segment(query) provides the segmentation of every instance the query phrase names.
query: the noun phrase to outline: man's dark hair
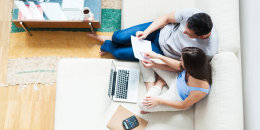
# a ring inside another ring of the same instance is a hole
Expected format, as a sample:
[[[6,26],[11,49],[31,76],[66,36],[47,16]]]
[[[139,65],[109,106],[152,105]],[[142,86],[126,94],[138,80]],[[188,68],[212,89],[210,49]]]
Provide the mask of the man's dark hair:
[[[194,31],[194,33],[198,36],[206,35],[206,34],[210,33],[211,29],[212,29],[213,25],[212,21],[209,15],[205,13],[197,13],[188,18],[187,23],[187,27],[193,31]]]

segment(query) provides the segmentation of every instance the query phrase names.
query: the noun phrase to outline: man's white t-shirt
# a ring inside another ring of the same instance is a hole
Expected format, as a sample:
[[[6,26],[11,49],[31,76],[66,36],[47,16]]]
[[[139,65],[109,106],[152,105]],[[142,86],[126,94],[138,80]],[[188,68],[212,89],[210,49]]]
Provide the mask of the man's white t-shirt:
[[[183,48],[188,47],[197,47],[203,50],[205,53],[209,58],[210,59],[218,52],[218,48],[217,33],[214,27],[212,28],[210,37],[206,39],[190,38],[185,34],[183,33],[185,29],[187,22],[188,18],[192,16],[194,14],[203,12],[198,9],[194,8],[190,8],[192,9],[184,9],[176,12],[175,15],[175,19],[177,23],[180,23],[180,26],[176,29],[174,29],[175,25],[176,24],[169,24],[165,26],[160,30],[159,41],[160,47],[163,52],[165,56],[173,58],[179,60],[181,56],[181,52]]]

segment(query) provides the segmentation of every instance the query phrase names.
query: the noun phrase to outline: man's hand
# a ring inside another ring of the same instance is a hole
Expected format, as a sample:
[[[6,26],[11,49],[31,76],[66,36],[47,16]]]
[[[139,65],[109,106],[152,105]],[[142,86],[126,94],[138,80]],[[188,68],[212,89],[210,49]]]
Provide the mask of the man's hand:
[[[151,96],[146,96],[148,97],[144,98],[142,104],[145,106],[150,107],[148,108],[153,107],[159,105],[160,105],[161,99],[159,97]]]
[[[143,40],[149,35],[144,32],[142,31],[137,31],[136,33],[136,37],[140,40]]]
[[[142,60],[142,64],[143,64],[145,68],[155,68],[157,64],[155,62],[146,60]]]

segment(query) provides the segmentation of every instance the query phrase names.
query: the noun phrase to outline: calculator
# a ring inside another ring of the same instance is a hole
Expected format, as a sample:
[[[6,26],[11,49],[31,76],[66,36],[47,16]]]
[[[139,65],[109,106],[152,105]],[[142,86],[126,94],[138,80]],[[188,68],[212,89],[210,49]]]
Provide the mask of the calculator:
[[[123,121],[122,123],[124,127],[126,130],[130,130],[138,126],[139,124],[139,123],[136,117],[134,115],[124,120]]]

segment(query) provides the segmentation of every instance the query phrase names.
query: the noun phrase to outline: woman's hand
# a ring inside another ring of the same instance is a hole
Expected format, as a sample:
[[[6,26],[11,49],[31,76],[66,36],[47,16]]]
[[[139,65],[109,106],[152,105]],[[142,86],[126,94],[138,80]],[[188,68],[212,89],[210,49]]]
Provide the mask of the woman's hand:
[[[136,37],[140,40],[143,40],[149,35],[144,32],[142,31],[137,31],[136,33]]]
[[[144,52],[144,56],[150,59],[159,59],[161,55],[156,53],[152,51],[148,51],[150,52]]]
[[[159,97],[151,96],[146,96],[148,97],[144,98],[142,104],[145,106],[150,107],[148,108],[153,107],[159,105],[160,105],[161,99]]]
[[[142,64],[143,64],[145,68],[155,68],[157,64],[155,62],[146,60],[142,60]]]

